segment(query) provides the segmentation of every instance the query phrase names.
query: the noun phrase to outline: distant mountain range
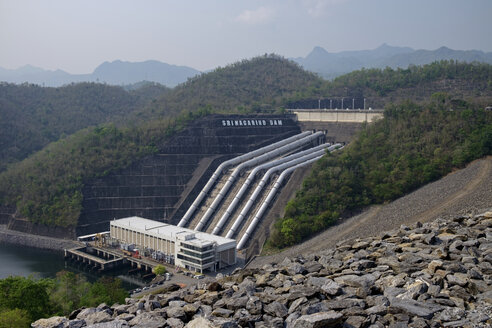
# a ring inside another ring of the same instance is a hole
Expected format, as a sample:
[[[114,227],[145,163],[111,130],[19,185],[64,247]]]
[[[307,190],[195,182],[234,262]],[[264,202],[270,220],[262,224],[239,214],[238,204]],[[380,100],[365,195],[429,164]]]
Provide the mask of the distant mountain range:
[[[373,50],[347,51],[331,53],[320,47],[316,47],[305,57],[291,58],[305,69],[319,74],[323,78],[330,79],[363,68],[406,68],[410,65],[424,65],[435,61],[452,59],[464,62],[471,62],[476,61],[492,64],[492,52],[487,53],[476,50],[455,50],[444,47],[433,50],[417,50],[407,47],[395,47],[384,44]],[[173,65],[153,60],[141,62],[125,62],[117,60],[112,62],[105,62],[97,67],[92,74],[70,74],[61,70],[50,71],[28,65],[17,69],[5,69],[0,67],[0,81],[15,83],[22,83],[27,82],[40,85],[57,87],[75,82],[99,82],[114,85],[130,85],[143,81],[156,82],[171,88],[184,82],[189,78],[201,73],[197,70],[190,67]]]
[[[422,65],[441,60],[450,60],[452,59],[464,62],[470,62],[477,61],[492,64],[492,52],[486,53],[476,50],[455,50],[444,47],[439,48],[435,50],[417,50],[407,47],[395,47],[384,44],[373,50],[346,51],[335,53],[330,53],[320,47],[316,47],[305,57],[291,59],[298,63],[305,69],[317,73],[322,77],[330,79],[340,75],[364,68],[383,68],[387,67],[396,68],[406,68],[410,65]]]
[[[99,82],[114,85],[127,85],[145,81],[156,82],[169,87],[173,87],[185,81],[189,78],[201,73],[201,72],[192,68],[184,66],[176,66],[152,60],[141,62],[125,62],[117,60],[112,62],[105,62],[97,67],[92,74],[71,74],[61,70],[51,71],[28,65],[22,67],[18,69],[5,69],[0,67],[0,81],[15,83],[22,83],[27,82],[40,85],[56,87],[76,82]]]

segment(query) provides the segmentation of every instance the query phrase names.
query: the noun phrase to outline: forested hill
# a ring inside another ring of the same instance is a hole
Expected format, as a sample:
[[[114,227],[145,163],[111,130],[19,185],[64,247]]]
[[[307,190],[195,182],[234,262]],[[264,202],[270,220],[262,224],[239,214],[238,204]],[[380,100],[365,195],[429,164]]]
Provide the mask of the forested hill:
[[[286,208],[284,217],[277,221],[269,242],[270,246],[280,248],[293,245],[325,229],[340,217],[370,205],[393,200],[437,179],[475,159],[492,154],[492,111],[467,105],[468,109],[450,111],[440,94],[432,98],[431,103],[423,107],[410,103],[404,105],[392,106],[386,109],[384,118],[370,125],[365,125],[352,143],[339,152],[329,154],[316,163],[310,175],[304,182],[303,186]]]
[[[165,87],[155,84],[146,83],[128,92],[120,87],[91,83],[80,83],[57,88],[48,88],[27,84],[20,85],[0,83],[0,172],[4,170],[8,164],[17,162],[21,160],[50,143],[86,127],[109,122],[123,122],[128,115],[165,91]]]
[[[198,77],[166,93],[158,100],[142,108],[138,119],[129,114],[128,127],[109,125],[84,129],[68,137],[50,144],[40,151],[12,167],[0,175],[0,204],[16,206],[20,214],[31,221],[49,225],[72,227],[76,226],[82,204],[82,187],[88,179],[102,175],[112,170],[130,165],[132,161],[157,151],[167,138],[191,119],[195,119],[212,111],[235,112],[245,110],[259,109],[253,105],[267,103],[271,109],[272,103],[296,91],[322,81],[315,76],[300,69],[298,65],[276,56],[266,56],[235,64]],[[125,113],[130,113],[133,108],[128,108]],[[120,94],[128,99],[128,94]]]
[[[184,110],[194,110],[199,108],[210,107],[217,111],[231,112],[262,111],[270,111],[282,106],[285,98],[291,96],[300,90],[307,90],[311,88],[319,88],[323,82],[319,77],[302,69],[299,65],[276,55],[266,55],[248,60],[244,60],[189,79],[187,82],[176,87],[170,92],[164,95],[141,113],[142,117],[151,117],[163,113],[167,114]]]
[[[142,89],[126,91],[120,88],[85,83],[61,88],[44,88],[29,86],[2,85],[0,89],[9,96],[2,96],[1,116],[2,132],[6,125],[8,139],[2,136],[0,140],[16,140],[8,146],[11,153],[5,151],[12,162],[21,158],[37,147],[43,147],[45,143],[57,139],[64,133],[69,136],[52,143],[0,174],[0,204],[16,206],[19,214],[31,221],[49,225],[76,227],[82,204],[82,188],[88,179],[106,174],[112,170],[125,167],[144,156],[158,151],[167,138],[187,122],[212,112],[239,113],[254,111],[261,112],[282,110],[289,101],[307,97],[354,95],[359,92],[363,95],[377,95],[384,101],[393,94],[398,94],[397,102],[407,98],[431,100],[427,90],[420,94],[421,86],[430,83],[437,88],[444,80],[447,84],[458,82],[445,94],[438,93],[431,99],[445,109],[458,102],[461,108],[474,108],[466,100],[477,96],[492,99],[491,65],[443,62],[406,70],[362,70],[329,83],[301,69],[298,65],[275,55],[267,55],[236,63],[196,77],[177,87],[160,91],[159,86],[149,85]],[[128,125],[103,125],[75,131],[84,127],[117,120]],[[24,115],[27,123],[20,122]],[[443,145],[443,149],[456,146]],[[147,101],[159,95],[155,100]]]
[[[313,102],[317,104],[319,98],[328,97],[367,98],[367,107],[378,108],[383,108],[388,104],[410,100],[417,103],[427,103],[431,95],[439,92],[447,94],[454,105],[460,107],[461,100],[466,100],[486,106],[492,104],[492,65],[481,63],[467,63],[446,60],[421,66],[411,66],[407,68],[363,69],[338,77],[331,82],[325,81],[317,88],[302,89],[286,102],[287,107],[298,104],[302,106],[302,102]]]

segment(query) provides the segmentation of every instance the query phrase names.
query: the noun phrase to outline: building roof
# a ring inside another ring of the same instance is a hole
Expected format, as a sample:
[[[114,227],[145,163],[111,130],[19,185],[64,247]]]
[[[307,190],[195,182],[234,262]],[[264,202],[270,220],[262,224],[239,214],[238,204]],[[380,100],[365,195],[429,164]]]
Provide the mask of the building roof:
[[[131,217],[114,220],[112,220],[110,224],[116,226],[158,237],[173,240],[178,236],[182,237],[187,236],[186,243],[202,247],[212,243],[216,243],[218,250],[230,248],[228,247],[231,246],[236,247],[236,240],[197,231],[191,229],[180,227],[162,222],[156,221],[135,216]],[[183,240],[186,238],[178,238]]]

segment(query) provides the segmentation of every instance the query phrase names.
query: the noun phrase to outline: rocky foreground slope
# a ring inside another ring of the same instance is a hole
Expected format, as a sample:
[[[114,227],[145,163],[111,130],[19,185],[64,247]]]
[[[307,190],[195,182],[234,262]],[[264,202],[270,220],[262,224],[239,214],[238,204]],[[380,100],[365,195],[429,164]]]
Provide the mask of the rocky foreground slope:
[[[315,254],[266,265],[262,268],[241,270],[230,276],[220,277],[215,281],[181,289],[176,285],[168,285],[168,293],[146,296],[141,299],[127,299],[126,304],[76,310],[68,318],[56,317],[35,321],[31,327],[89,327],[93,328],[134,327],[341,327],[490,327],[492,323],[492,211],[476,216],[461,216],[448,220],[440,219],[426,223],[417,223],[410,227],[402,226],[397,230],[382,233],[378,236],[360,239],[347,243],[340,243],[334,248]]]

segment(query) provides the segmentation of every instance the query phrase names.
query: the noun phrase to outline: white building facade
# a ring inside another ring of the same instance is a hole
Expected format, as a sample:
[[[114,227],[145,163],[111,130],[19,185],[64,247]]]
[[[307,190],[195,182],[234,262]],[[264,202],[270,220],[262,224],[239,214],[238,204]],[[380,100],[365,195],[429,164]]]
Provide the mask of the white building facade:
[[[179,227],[161,222],[138,217],[131,217],[111,221],[110,226],[110,238],[116,240],[120,243],[131,244],[142,251],[146,249],[152,252],[159,252],[167,256],[172,256],[174,260],[174,265],[196,272],[203,272],[207,270],[216,271],[236,263],[236,242],[235,240]]]

